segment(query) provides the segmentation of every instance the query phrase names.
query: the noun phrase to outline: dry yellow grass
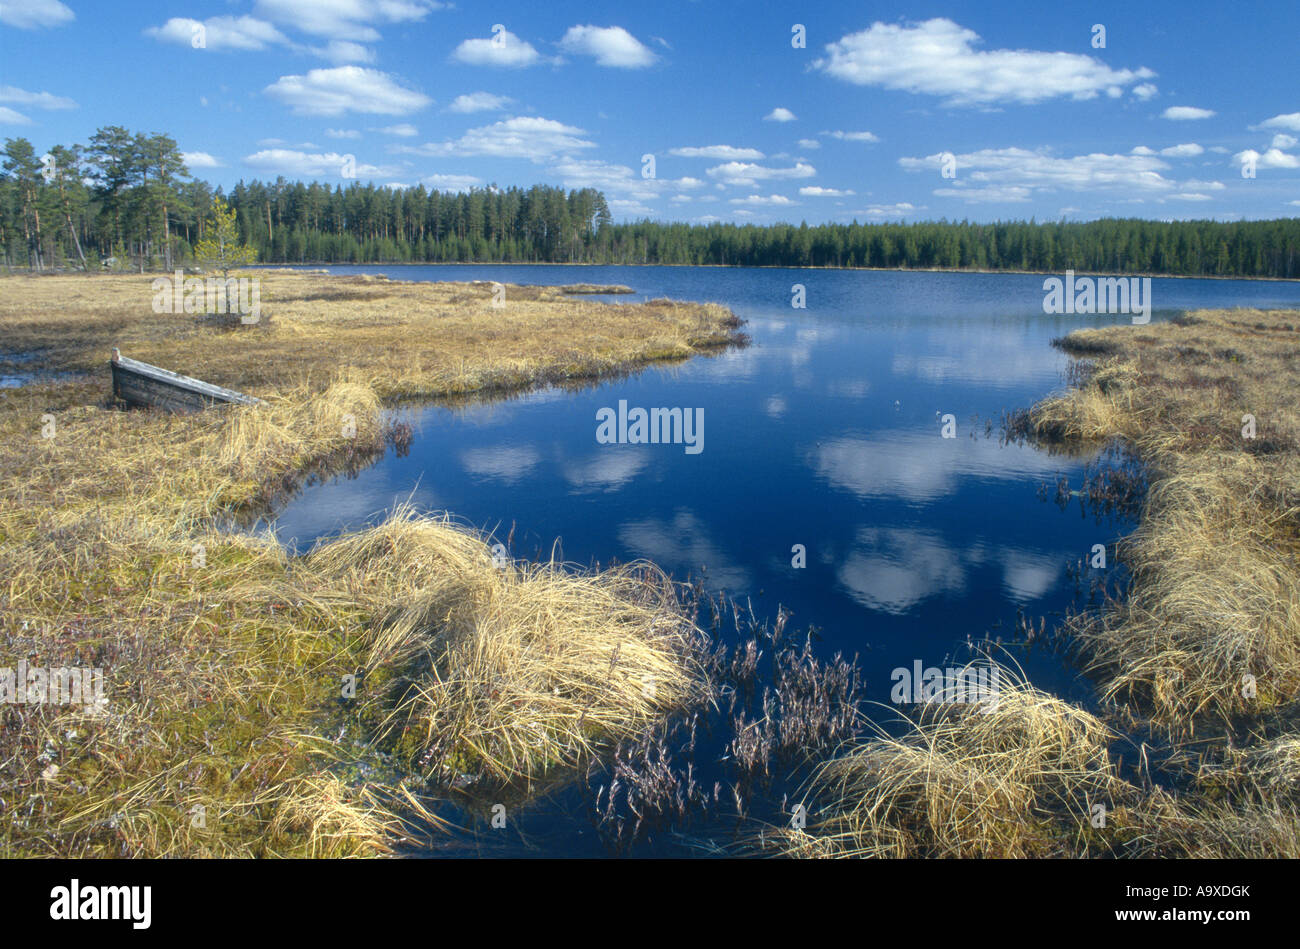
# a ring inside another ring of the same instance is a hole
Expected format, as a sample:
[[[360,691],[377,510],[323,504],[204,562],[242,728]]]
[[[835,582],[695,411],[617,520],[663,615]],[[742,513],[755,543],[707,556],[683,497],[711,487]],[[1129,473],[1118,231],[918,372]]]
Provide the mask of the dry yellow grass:
[[[1256,716],[1288,705],[1300,690],[1300,398],[1300,313],[1240,310],[1194,312],[1172,324],[1079,331],[1065,339],[1064,348],[1076,356],[1099,358],[1096,370],[1082,385],[1035,408],[1030,418],[1039,435],[1060,439],[1125,438],[1151,468],[1151,486],[1139,526],[1122,548],[1133,579],[1127,601],[1077,625],[1081,651],[1110,699],[1133,699],[1170,728],[1191,731],[1208,715],[1223,721],[1241,715]]]
[[[1235,857],[1300,857],[1300,820],[1295,793],[1298,765],[1295,715],[1300,687],[1300,368],[1300,312],[1240,310],[1190,312],[1169,324],[1076,331],[1062,342],[1066,352],[1094,363],[1077,387],[1034,408],[1029,421],[1039,436],[1066,443],[1119,437],[1129,442],[1149,468],[1151,486],[1136,530],[1121,546],[1131,577],[1126,598],[1071,624],[1080,657],[1127,718],[1147,715],[1173,739],[1227,730],[1239,734],[1236,748],[1225,739],[1201,741],[1184,760],[1196,766],[1183,795],[1151,794],[1142,802],[1133,852],[1146,856]]]
[[[255,596],[257,586],[287,575],[288,563],[275,543],[218,529],[226,511],[257,496],[265,481],[358,441],[373,445],[380,423],[353,386],[344,383],[317,396],[182,418],[81,405],[57,411],[51,438],[42,437],[40,417],[55,398],[75,396],[65,388],[35,387],[8,391],[0,409],[0,537],[1,665],[102,667],[108,707],[94,716],[74,706],[5,705],[0,751],[7,791],[0,821],[0,851],[10,854],[211,855],[304,851],[312,840],[265,834],[265,828],[291,800],[292,778],[313,771],[313,757],[293,735],[310,728],[355,660],[348,660],[360,615],[324,614],[302,597],[276,600]],[[331,417],[346,409],[358,415],[358,439],[345,439]],[[359,839],[334,852],[353,852],[365,844]]]
[[[1300,857],[1300,820],[1295,782],[1300,775],[1300,756],[1295,738],[1282,738],[1252,750],[1233,753],[1228,763],[1205,770],[1185,788],[1174,793],[1152,784],[1144,773],[1138,785],[1122,776],[1112,748],[1122,738],[1096,716],[1028,685],[1010,670],[1002,669],[997,708],[986,713],[983,706],[952,704],[926,707],[898,738],[885,734],[842,750],[814,773],[802,802],[809,818],[806,830],[788,826],[766,830],[759,844],[764,851],[805,858],[1140,858],[1255,859]]]
[[[377,528],[345,536],[317,549],[306,558],[303,569],[342,581],[335,600],[360,603],[375,620],[366,639],[366,673],[398,670],[386,687],[377,738],[390,738],[411,770],[442,783],[475,773],[501,784],[526,784],[559,767],[572,767],[589,757],[596,742],[629,738],[654,720],[700,695],[705,677],[690,648],[697,631],[681,610],[674,585],[650,563],[633,564],[596,573],[579,573],[555,563],[525,564],[496,559],[479,537],[442,519],[422,517],[403,507]],[[324,579],[314,585],[327,596]]]
[[[258,396],[299,385],[321,389],[346,365],[353,380],[372,386],[382,399],[450,396],[592,377],[633,368],[654,360],[681,359],[736,342],[738,321],[724,306],[658,301],[613,306],[567,295],[554,288],[504,286],[504,306],[494,307],[491,283],[404,283],[370,276],[333,277],[317,273],[281,270],[245,272],[261,280],[261,323],[223,331],[191,314],[154,314],[150,276],[0,277],[0,337],[9,352],[39,351],[45,369],[99,371],[116,344],[124,355]]]
[[[1085,664],[1100,680],[1102,694],[1127,724],[1146,716],[1178,738],[1227,724],[1248,734],[1245,748],[1204,740],[1170,759],[1185,764],[1177,792],[1122,780],[1107,747],[1117,736],[1095,716],[1011,679],[995,713],[985,716],[977,705],[928,708],[901,738],[883,736],[842,752],[816,772],[805,801],[811,819],[807,831],[780,828],[772,839],[778,852],[802,856],[986,856],[1300,857],[1300,821],[1296,789],[1300,763],[1294,720],[1300,676],[1300,317],[1296,312],[1196,311],[1170,324],[1079,331],[1062,342],[1069,353],[1092,362],[1073,389],[1036,406],[1027,418],[1030,433],[1052,444],[1071,446],[1119,437],[1127,441],[1148,465],[1151,485],[1138,527],[1122,546],[1131,577],[1127,599],[1076,620],[1071,629]],[[1100,802],[1108,808],[1106,829],[1092,827],[1088,808]],[[1247,413],[1255,419],[1255,438],[1243,437]]]
[[[1093,805],[1112,807],[1115,793],[1122,789],[1109,758],[1110,731],[1093,715],[1033,688],[1004,668],[996,704],[940,704],[924,707],[917,721],[900,737],[881,736],[844,751],[818,768],[804,802],[810,818],[808,830],[784,829],[774,840],[784,854],[802,856],[930,858],[1066,856],[1086,852]]]
[[[498,568],[484,539],[443,519],[399,519],[291,561],[272,540],[224,530],[231,511],[258,504],[313,466],[361,460],[383,446],[382,401],[407,395],[449,394],[626,369],[663,355],[681,356],[734,339],[734,318],[719,308],[666,304],[616,308],[540,298],[492,311],[477,288],[409,287],[364,280],[339,289],[325,277],[264,275],[265,326],[229,331],[149,310],[148,277],[7,279],[0,282],[0,332],[11,352],[40,351],[39,368],[92,372],[0,392],[0,665],[101,667],[108,705],[94,714],[74,706],[0,704],[0,854],[78,856],[338,856],[386,853],[397,839],[437,829],[424,779],[471,768],[517,785],[574,762],[587,748],[659,715],[700,684],[683,645],[691,631],[663,578],[647,569],[589,576],[559,565]],[[110,408],[106,356],[113,343],[132,356],[259,394],[266,402],[180,417]],[[486,682],[517,701],[463,704]],[[406,770],[389,769],[375,739],[401,754]],[[351,674],[361,683],[355,700],[342,700],[342,682]]]

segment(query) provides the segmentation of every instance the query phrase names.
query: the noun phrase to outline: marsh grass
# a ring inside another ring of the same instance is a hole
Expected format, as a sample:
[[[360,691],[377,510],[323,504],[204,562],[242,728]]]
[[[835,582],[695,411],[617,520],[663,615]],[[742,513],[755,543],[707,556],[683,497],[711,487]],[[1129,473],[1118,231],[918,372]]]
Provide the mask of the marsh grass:
[[[76,405],[57,410],[54,437],[42,439],[36,419],[72,392],[34,388],[7,392],[1,417],[0,486],[6,501],[0,514],[4,664],[103,667],[108,707],[93,716],[71,706],[5,705],[0,757],[5,771],[0,847],[6,854],[205,855],[323,851],[338,854],[366,849],[365,838],[324,842],[280,832],[294,826],[295,776],[312,770],[312,757],[293,735],[311,728],[345,670],[355,617],[325,616],[302,598],[264,599],[256,591],[290,570],[279,546],[264,538],[220,533],[213,519],[256,494],[262,481],[303,461],[381,437],[372,401],[345,382],[309,400],[278,399],[244,413],[242,407],[185,418]],[[359,419],[357,438],[341,438],[334,418],[346,409]],[[362,805],[348,818],[349,799],[335,794],[331,808],[337,818],[360,819],[370,810]]]
[[[1074,631],[1082,658],[1101,681],[1105,698],[1137,702],[1173,731],[1191,733],[1211,719],[1224,723],[1238,716],[1264,716],[1294,700],[1300,687],[1300,400],[1300,335],[1295,312],[1195,311],[1176,322],[1138,329],[1125,327],[1079,331],[1060,342],[1066,351],[1096,358],[1095,369],[1073,389],[1034,408],[1030,418],[1035,434],[1046,439],[1091,440],[1122,437],[1145,462],[1150,480],[1138,527],[1121,548],[1132,578],[1127,599],[1079,620]],[[1242,437],[1244,415],[1256,419],[1256,438]]]
[[[737,340],[734,317],[720,308],[671,305],[617,307],[543,299],[495,311],[479,290],[354,280],[331,302],[332,277],[263,273],[270,326],[224,332],[192,317],[152,314],[148,277],[7,278],[0,282],[0,334],[16,353],[40,351],[40,367],[74,374],[0,393],[0,665],[102,667],[108,706],[92,714],[73,706],[0,704],[0,854],[11,856],[335,856],[378,854],[438,830],[437,781],[456,766],[522,785],[666,709],[699,684],[677,648],[686,626],[663,580],[647,567],[594,576],[557,564],[495,566],[487,539],[445,520],[405,517],[293,559],[269,536],[223,531],[233,512],[262,505],[309,470],[364,462],[393,437],[381,406],[405,394],[442,395],[629,368],[662,355],[683,356]],[[114,343],[135,357],[256,394],[264,403],[180,416],[115,408],[108,395],[107,353]],[[342,695],[345,675],[361,683],[355,699]],[[646,698],[641,675],[655,676],[654,698]]]
[[[1300,319],[1294,311],[1241,310],[1189,312],[1164,325],[1081,330],[1058,342],[1079,364],[1068,391],[1041,403],[1019,420],[1023,431],[1056,446],[1120,439],[1143,461],[1148,480],[1138,527],[1120,543],[1120,558],[1128,572],[1127,595],[1071,619],[1065,629],[1083,666],[1098,679],[1102,698],[1129,727],[1162,734],[1174,761],[1172,793],[1153,791],[1142,801],[1131,852],[1141,856],[1294,857],[1300,854],[1300,824],[1294,787],[1300,778],[1296,714],[1300,683],[1300,345]],[[1247,414],[1255,418],[1255,438],[1246,437]]]
[[[697,699],[707,690],[701,667],[693,661],[691,643],[698,631],[683,610],[674,584],[653,565],[641,563],[585,572],[555,562],[523,563],[495,556],[481,537],[442,518],[422,518],[401,508],[379,527],[332,541],[306,556],[305,568],[341,578],[375,618],[366,640],[366,674],[394,671],[382,693],[385,712],[376,737],[390,744],[412,771],[436,783],[530,784],[558,768],[571,768],[591,758],[597,744],[629,738],[666,713]]]
[[[818,768],[803,800],[809,817],[807,828],[780,827],[764,841],[784,855],[914,858],[1078,856],[1089,851],[1091,805],[1110,802],[1123,787],[1109,758],[1110,730],[1092,714],[1037,690],[1004,667],[996,703],[924,705],[911,725],[897,738],[884,733],[845,749]]]
[[[663,360],[679,360],[741,342],[738,319],[722,306],[661,300],[613,305],[568,296],[561,288],[504,286],[504,306],[494,307],[492,283],[406,283],[368,275],[338,277],[303,271],[247,271],[244,275],[261,279],[262,322],[223,332],[198,314],[154,314],[149,276],[0,277],[0,333],[12,354],[41,350],[44,371],[101,371],[113,345],[125,355],[256,396],[301,384],[319,391],[346,366],[352,380],[369,385],[385,402],[400,398],[437,398],[593,378]]]

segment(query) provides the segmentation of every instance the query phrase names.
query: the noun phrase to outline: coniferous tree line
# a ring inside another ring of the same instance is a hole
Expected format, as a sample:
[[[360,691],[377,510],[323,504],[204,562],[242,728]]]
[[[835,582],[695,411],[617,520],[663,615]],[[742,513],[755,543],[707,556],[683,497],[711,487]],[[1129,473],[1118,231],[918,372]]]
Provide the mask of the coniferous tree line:
[[[543,185],[451,192],[350,183],[346,186],[276,180],[240,182],[227,194],[190,175],[174,139],[102,127],[85,145],[56,146],[41,154],[24,138],[6,139],[0,171],[0,249],[8,269],[167,269],[193,263],[193,246],[204,238],[217,197],[235,210],[241,238],[267,263],[530,262],[973,269],[1143,273],[1300,278],[1300,218],[1240,222],[1107,219],[1085,222],[956,222],[741,225],[717,222],[705,225],[645,221],[614,225],[603,193],[591,188],[571,190]]]
[[[351,183],[346,187],[285,181],[238,183],[228,195],[189,174],[176,142],[166,135],[141,135],[113,125],[99,130],[86,145],[58,146],[41,155],[26,138],[6,139],[0,169],[0,252],[5,266],[32,269],[166,269],[193,262],[193,251],[213,219],[215,201],[222,198],[236,213],[242,241],[254,247],[261,262],[546,261],[587,261],[595,259],[597,232],[611,223],[604,195],[593,189],[566,190],[548,186],[475,189],[467,193],[440,192],[419,186],[405,189]]]
[[[1023,270],[1058,273],[1063,271],[1300,278],[1300,218],[1237,222],[1199,221],[1161,221],[1111,218],[1085,222],[1010,221],[987,224],[960,222],[740,225],[717,222],[706,226],[649,222],[615,225],[601,232],[596,245],[600,261],[613,263],[710,264],[724,265]]]

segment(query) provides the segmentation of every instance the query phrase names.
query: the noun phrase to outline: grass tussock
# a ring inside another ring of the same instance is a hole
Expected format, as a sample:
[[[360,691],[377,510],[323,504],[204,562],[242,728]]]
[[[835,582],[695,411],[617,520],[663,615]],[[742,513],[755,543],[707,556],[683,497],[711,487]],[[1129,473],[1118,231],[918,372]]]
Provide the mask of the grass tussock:
[[[1172,730],[1191,732],[1207,718],[1221,722],[1267,714],[1291,703],[1300,689],[1300,401],[1300,332],[1296,312],[1196,311],[1174,322],[1139,328],[1119,327],[1078,331],[1061,342],[1067,352],[1099,359],[1073,390],[1036,406],[1030,416],[1031,429],[1046,439],[1091,440],[1118,437],[1128,442],[1148,466],[1151,484],[1138,528],[1124,546],[1124,560],[1132,575],[1128,599],[1078,621],[1074,631],[1083,657],[1108,698],[1133,702]]]
[[[808,816],[806,830],[785,825],[760,837],[762,851],[793,857],[1263,859],[1300,857],[1300,745],[1293,736],[1282,736],[1251,749],[1230,750],[1224,759],[1173,790],[1152,782],[1146,748],[1129,750],[1136,763],[1123,768],[1123,738],[1092,713],[1035,689],[1004,668],[996,705],[986,713],[981,705],[942,704],[925,707],[900,736],[885,735],[848,746],[814,772],[802,800]]]
[[[577,572],[554,563],[525,564],[497,558],[481,538],[442,519],[420,518],[402,509],[380,527],[339,539],[311,553],[306,567],[343,578],[377,619],[366,643],[366,673],[398,670],[384,690],[386,714],[377,734],[392,741],[409,767],[431,781],[525,785],[559,768],[572,767],[590,758],[597,744],[629,738],[653,721],[699,697],[705,685],[691,648],[696,629],[682,611],[675,586],[651,564],[635,564],[594,572]]]
[[[343,300],[311,299],[338,288],[332,277],[263,274],[265,326],[226,331],[194,317],[152,313],[148,277],[5,278],[0,296],[0,329],[14,365],[70,373],[0,393],[0,667],[101,668],[105,705],[0,704],[0,856],[343,856],[385,853],[402,837],[434,827],[425,779],[459,766],[516,781],[572,762],[583,751],[666,708],[692,687],[696,675],[675,650],[687,626],[661,578],[629,571],[590,577],[558,566],[497,568],[486,540],[446,522],[403,518],[291,560],[272,539],[226,530],[233,511],[261,506],[307,472],[362,463],[385,446],[384,402],[407,394],[448,394],[504,384],[528,385],[580,371],[608,371],[734,339],[734,319],[723,310],[679,305],[614,307],[544,300],[493,311],[486,290],[348,281]],[[265,402],[181,416],[111,408],[106,360],[113,343],[132,356],[259,395]],[[360,677],[356,700],[341,697],[345,676]]]
[[[1263,793],[1261,787],[1254,786],[1241,793],[1230,796],[1195,793],[1176,796],[1160,790],[1149,793],[1133,811],[1129,846],[1123,855],[1148,859],[1300,859],[1300,813],[1294,798]]]
[[[772,844],[781,853],[794,856],[930,858],[1063,856],[1086,851],[1091,805],[1111,801],[1110,791],[1117,781],[1107,752],[1112,733],[1092,714],[1034,689],[1004,669],[996,704],[936,704],[923,707],[917,719],[901,737],[880,736],[841,752],[816,771],[804,801],[808,818],[807,830],[783,828]]]
[[[1082,618],[1075,629],[1078,646],[1088,665],[1103,676],[1103,695],[1152,709],[1163,722],[1192,731],[1208,717],[1224,721],[1286,707],[1300,690],[1300,557],[1293,511],[1278,508],[1277,499],[1265,489],[1270,474],[1254,457],[1246,455],[1200,459],[1201,471],[1186,466],[1154,483],[1140,524],[1123,547],[1134,578],[1127,599],[1098,614]]]

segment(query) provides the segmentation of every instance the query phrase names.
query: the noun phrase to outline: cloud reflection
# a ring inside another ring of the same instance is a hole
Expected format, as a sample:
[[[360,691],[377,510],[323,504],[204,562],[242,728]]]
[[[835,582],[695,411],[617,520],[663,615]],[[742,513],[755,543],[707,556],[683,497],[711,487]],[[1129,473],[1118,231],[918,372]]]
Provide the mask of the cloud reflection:
[[[497,480],[513,486],[527,477],[540,461],[540,456],[536,448],[530,445],[504,445],[467,449],[460,453],[461,465],[468,473]]]
[[[1059,469],[1059,462],[1027,446],[1001,445],[994,439],[959,437],[955,439],[942,439],[936,424],[933,433],[891,432],[876,438],[848,436],[821,443],[810,452],[809,462],[818,475],[832,485],[864,498],[899,497],[914,501],[926,501],[952,493],[961,477],[1013,479],[1031,476],[1046,477]]]
[[[445,505],[429,487],[422,485],[395,490],[389,478],[380,479],[373,474],[379,469],[371,469],[354,479],[339,477],[309,488],[311,503],[295,503],[288,506],[273,521],[273,532],[282,544],[300,549],[309,549],[317,538],[357,528],[365,524],[382,521],[393,508],[408,501],[421,511],[439,510]]]
[[[1065,556],[1061,554],[1052,555],[1038,554],[1016,549],[1009,549],[1002,552],[1003,570],[1003,581],[1009,597],[1019,603],[1025,603],[1042,596],[1054,586],[1059,576]]]
[[[681,509],[676,512],[671,521],[648,519],[625,523],[618,528],[618,537],[623,546],[667,569],[699,575],[703,566],[706,585],[713,589],[723,589],[734,594],[751,588],[751,579],[748,570],[733,563],[709,536],[707,524],[690,510]]]
[[[946,545],[937,533],[911,529],[861,529],[857,538],[859,548],[854,550],[837,570],[837,578],[854,600],[868,608],[901,615],[926,598],[939,595],[960,593],[966,587],[966,569],[961,555]]]
[[[835,575],[850,597],[867,608],[897,615],[904,614],[928,598],[965,593],[971,571],[982,566],[1001,566],[1003,583],[1009,598],[1022,605],[1046,595],[1057,583],[1067,556],[1061,552],[1038,552],[1015,548],[989,547],[981,542],[962,548],[949,545],[939,533],[917,528],[859,528],[853,549],[838,568]]]
[[[914,377],[935,384],[959,382],[987,385],[1000,389],[1055,382],[1065,361],[1065,356],[1048,352],[1030,342],[1034,331],[1028,326],[997,328],[982,323],[969,328],[955,326],[927,334],[927,346],[923,350],[895,352],[891,360],[891,371],[894,375]]]
[[[643,471],[650,462],[650,453],[643,449],[632,449],[621,446],[608,446],[607,448],[584,460],[567,461],[562,465],[563,476],[576,493],[588,491],[614,491],[620,489]]]

